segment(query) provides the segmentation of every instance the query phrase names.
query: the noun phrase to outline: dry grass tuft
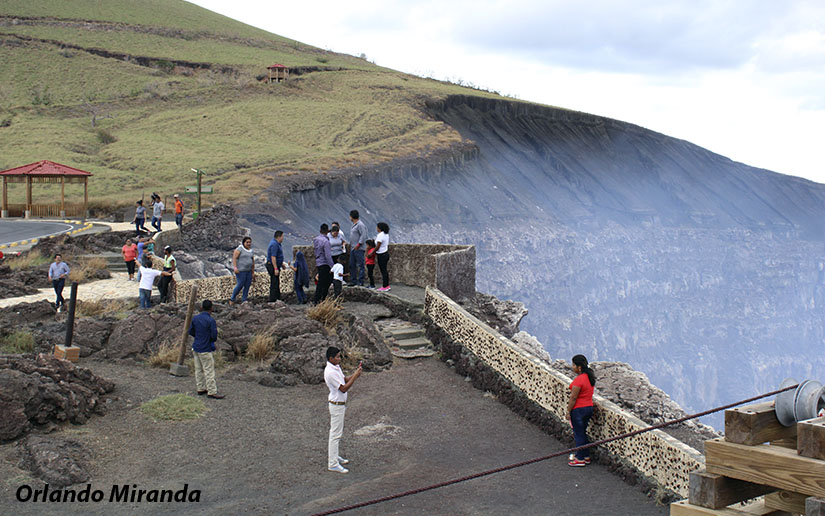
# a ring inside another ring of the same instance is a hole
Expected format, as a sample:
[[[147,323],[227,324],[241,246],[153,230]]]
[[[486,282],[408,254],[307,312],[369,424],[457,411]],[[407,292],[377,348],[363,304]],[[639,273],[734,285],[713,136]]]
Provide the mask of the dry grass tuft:
[[[15,354],[30,353],[34,351],[34,338],[31,333],[23,331],[19,331],[9,334],[0,341],[0,352],[5,353]]]
[[[341,320],[342,303],[340,299],[330,296],[323,301],[307,310],[306,315],[310,318],[320,322],[329,330],[334,329]]]
[[[180,347],[169,341],[165,341],[160,345],[156,351],[151,354],[147,360],[147,363],[152,367],[168,368],[170,364],[176,362],[178,358],[180,350]]]
[[[85,282],[88,279],[96,277],[96,271],[105,270],[108,266],[106,260],[102,258],[92,258],[87,260],[82,260],[80,264],[72,268],[69,274],[69,281]]]
[[[48,257],[43,255],[39,250],[35,250],[24,253],[19,256],[12,257],[6,260],[5,264],[9,266],[12,270],[16,270],[34,267],[47,263],[51,260]]]
[[[174,394],[170,395],[161,396],[142,404],[140,408],[141,412],[154,419],[159,420],[164,420],[179,421],[190,420],[199,418],[207,409],[201,400],[185,394]]]
[[[106,314],[121,319],[125,318],[137,306],[133,300],[121,299],[99,299],[97,300],[78,300],[76,310],[77,317],[93,317]]]
[[[252,337],[246,350],[245,353],[246,358],[250,360],[263,361],[271,354],[274,349],[275,343],[275,337],[264,332],[259,332]]]

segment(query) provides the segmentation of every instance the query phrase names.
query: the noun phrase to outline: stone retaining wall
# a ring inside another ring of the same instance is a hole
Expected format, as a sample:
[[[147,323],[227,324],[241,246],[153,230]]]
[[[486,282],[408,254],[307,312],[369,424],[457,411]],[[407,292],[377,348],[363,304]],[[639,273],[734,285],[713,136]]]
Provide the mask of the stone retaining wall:
[[[545,363],[521,350],[509,340],[473,316],[439,290],[428,287],[425,302],[425,312],[432,322],[448,334],[453,341],[465,347],[499,375],[505,378],[551,416],[566,424],[566,409],[571,379],[549,368]],[[689,473],[704,466],[704,458],[701,453],[659,430],[654,430],[646,433],[606,444],[600,447],[613,457],[629,465],[642,475],[682,497],[688,497]],[[602,397],[594,394],[594,402],[597,408],[588,429],[591,440],[599,440],[650,426]]]
[[[206,278],[186,280],[176,280],[173,284],[170,296],[176,303],[188,303],[192,285],[198,285],[198,290],[196,300],[202,300],[206,299],[223,301],[229,299],[236,284],[236,279],[234,275],[228,275]],[[253,273],[253,278],[249,293],[249,297],[267,297],[269,293],[270,278],[268,273],[264,270]],[[294,272],[290,269],[280,271],[280,290],[282,296],[294,292],[293,284],[294,278]],[[240,300],[241,293],[239,293],[237,300]]]
[[[388,270],[391,282],[422,287],[432,286],[437,288],[454,299],[474,296],[476,283],[475,247],[471,245],[427,244],[390,244],[389,248],[390,258],[388,264]],[[315,273],[314,250],[312,246],[293,246],[293,257],[299,251],[303,252],[309,266],[311,278]],[[381,275],[380,270],[376,264],[375,273],[376,286],[381,286]],[[348,260],[344,270],[348,270]]]

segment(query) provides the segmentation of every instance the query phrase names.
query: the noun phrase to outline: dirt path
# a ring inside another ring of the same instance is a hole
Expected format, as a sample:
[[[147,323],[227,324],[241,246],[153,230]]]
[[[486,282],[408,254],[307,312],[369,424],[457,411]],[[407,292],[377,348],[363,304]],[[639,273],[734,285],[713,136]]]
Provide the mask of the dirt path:
[[[102,299],[129,298],[138,298],[138,282],[128,280],[128,273],[113,272],[111,278],[81,284],[78,288],[78,299],[82,300],[95,301]],[[0,300],[0,309],[22,303],[36,302],[45,299],[51,302],[55,302],[55,294],[53,288],[41,288],[37,294],[4,299]],[[68,284],[62,293],[68,302],[70,289]]]
[[[436,358],[399,362],[388,372],[367,374],[354,386],[346,417],[341,453],[352,460],[349,475],[326,472],[326,441],[328,426],[325,385],[273,389],[219,375],[219,389],[227,393],[226,400],[205,400],[210,410],[199,421],[183,423],[153,422],[137,410],[139,404],[158,395],[179,392],[193,393],[193,378],[177,379],[158,369],[88,361],[84,365],[117,382],[116,399],[108,415],[94,418],[86,425],[65,427],[61,433],[80,440],[96,452],[91,473],[92,488],[110,492],[113,484],[135,484],[142,489],[180,489],[185,484],[202,491],[200,504],[150,503],[45,504],[15,502],[14,491],[25,482],[41,488],[14,466],[16,445],[7,443],[0,451],[0,503],[0,514],[215,514],[276,514],[305,515],[453,478],[542,455],[565,447],[472,386]],[[486,515],[511,513],[545,515],[666,515],[669,508],[656,505],[636,488],[628,485],[599,465],[570,469],[562,458],[347,513],[363,515],[418,515],[425,514]]]

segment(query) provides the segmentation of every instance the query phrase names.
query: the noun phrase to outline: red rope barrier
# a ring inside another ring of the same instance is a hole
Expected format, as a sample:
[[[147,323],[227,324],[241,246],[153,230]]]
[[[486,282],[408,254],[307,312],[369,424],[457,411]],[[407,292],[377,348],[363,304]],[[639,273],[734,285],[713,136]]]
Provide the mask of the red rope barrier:
[[[707,415],[778,394],[796,388],[797,384],[754,397],[670,421],[590,443],[548,455],[485,471],[407,491],[314,514],[310,516],[326,516],[344,512],[424,492],[509,470],[521,467],[564,455],[640,434]]]

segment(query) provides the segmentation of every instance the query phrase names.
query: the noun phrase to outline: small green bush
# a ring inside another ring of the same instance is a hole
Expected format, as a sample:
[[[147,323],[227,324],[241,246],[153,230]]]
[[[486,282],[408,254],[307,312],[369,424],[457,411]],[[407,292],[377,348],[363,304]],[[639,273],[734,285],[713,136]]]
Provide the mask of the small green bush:
[[[117,138],[107,130],[100,128],[96,130],[96,134],[97,138],[101,143],[105,145],[113,143],[117,141]]]
[[[159,420],[182,421],[196,419],[203,415],[206,410],[204,403],[200,400],[186,394],[173,394],[161,396],[142,404],[140,408],[141,412],[154,419]]]
[[[34,352],[34,339],[32,334],[24,331],[18,331],[8,335],[0,341],[0,351],[4,353],[18,354]]]

